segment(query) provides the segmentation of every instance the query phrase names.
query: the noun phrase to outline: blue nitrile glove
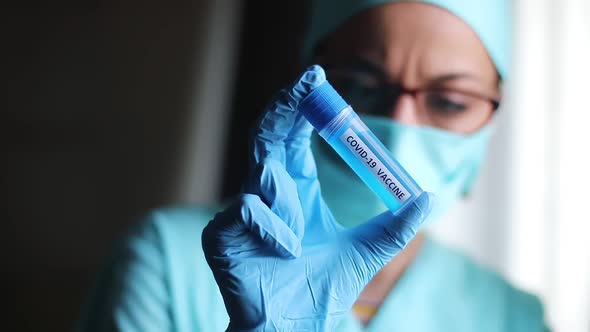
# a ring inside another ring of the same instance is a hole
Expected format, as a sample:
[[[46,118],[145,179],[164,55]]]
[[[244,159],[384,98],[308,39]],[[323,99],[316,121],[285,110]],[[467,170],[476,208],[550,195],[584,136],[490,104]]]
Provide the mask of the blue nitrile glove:
[[[245,193],[226,210],[217,214],[204,230],[202,240],[205,256],[219,286],[230,318],[229,331],[331,331],[350,309],[364,287],[380,269],[405,247],[429,212],[431,199],[426,192],[395,216],[389,210],[352,229],[345,229],[337,223],[322,198],[314,160],[310,146],[311,125],[296,111],[298,102],[326,79],[320,66],[311,66],[290,88],[283,90],[269,106],[260,121],[254,138],[250,177],[245,186]]]

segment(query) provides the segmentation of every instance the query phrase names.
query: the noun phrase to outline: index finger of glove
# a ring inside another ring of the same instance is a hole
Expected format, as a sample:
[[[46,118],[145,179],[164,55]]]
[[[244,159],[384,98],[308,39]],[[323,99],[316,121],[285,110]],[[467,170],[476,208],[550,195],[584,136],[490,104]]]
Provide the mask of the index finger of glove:
[[[286,166],[286,141],[289,136],[295,134],[299,134],[299,131],[292,132],[296,123],[297,111],[297,106],[312,90],[325,81],[325,75],[319,66],[311,66],[289,87],[280,91],[273,101],[267,106],[265,112],[259,120],[254,135],[251,159],[251,169],[265,158],[272,158],[278,160]]]
[[[295,258],[301,256],[301,245],[300,240],[284,221],[279,218],[256,194],[244,194],[225,210],[215,215],[214,219],[209,222],[202,234],[202,244],[206,257],[249,257],[256,254],[261,250],[270,249],[280,256],[288,258]]]

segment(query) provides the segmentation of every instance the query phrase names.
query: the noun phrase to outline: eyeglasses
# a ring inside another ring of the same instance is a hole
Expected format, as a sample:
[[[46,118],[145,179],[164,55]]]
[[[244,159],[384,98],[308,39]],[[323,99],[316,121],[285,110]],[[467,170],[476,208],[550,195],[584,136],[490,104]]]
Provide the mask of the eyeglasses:
[[[362,113],[390,117],[391,109],[402,95],[410,95],[414,99],[419,118],[425,125],[462,133],[467,133],[475,131],[483,126],[491,119],[494,112],[499,106],[499,100],[485,96],[479,93],[435,86],[416,89],[409,89],[397,84],[390,83],[383,78],[383,74],[372,69],[367,69],[360,66],[344,66],[324,65],[328,80],[343,97],[355,110]]]

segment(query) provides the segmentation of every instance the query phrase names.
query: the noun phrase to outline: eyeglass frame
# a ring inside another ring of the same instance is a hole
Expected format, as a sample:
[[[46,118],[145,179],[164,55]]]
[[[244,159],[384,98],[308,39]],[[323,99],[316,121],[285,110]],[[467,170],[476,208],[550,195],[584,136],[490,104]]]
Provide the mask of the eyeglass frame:
[[[398,83],[392,83],[386,79],[382,71],[372,64],[362,59],[354,59],[356,60],[347,65],[349,70],[354,70],[360,67],[364,71],[376,74],[380,84],[379,89],[386,88],[389,90],[399,92],[395,95],[399,98],[404,95],[409,95],[416,99],[418,94],[426,92],[454,92],[489,102],[492,107],[492,112],[495,112],[501,104],[501,98],[490,97],[480,93],[453,88],[430,87],[416,88],[408,88]],[[344,69],[345,65],[329,64],[324,63],[322,66],[326,72],[336,69]],[[454,75],[444,76],[445,79],[451,78]]]

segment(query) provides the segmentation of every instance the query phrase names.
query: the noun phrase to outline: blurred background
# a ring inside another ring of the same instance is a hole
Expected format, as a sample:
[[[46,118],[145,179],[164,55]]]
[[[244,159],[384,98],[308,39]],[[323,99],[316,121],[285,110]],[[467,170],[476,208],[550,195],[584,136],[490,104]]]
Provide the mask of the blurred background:
[[[153,1],[52,2],[45,5],[6,9],[3,70],[8,86],[0,123],[1,151],[0,182],[2,190],[2,292],[6,302],[2,325],[13,331],[70,331],[110,248],[121,234],[150,209],[168,205],[213,203],[237,193],[245,173],[249,129],[273,93],[296,77],[309,2],[215,0],[179,1],[166,5]],[[586,188],[590,188],[590,143],[588,89],[590,49],[590,0],[518,0],[513,4],[516,17],[513,79],[509,82],[487,165],[473,192],[445,221],[435,224],[431,230],[439,239],[468,252],[483,264],[494,268],[520,287],[539,295],[546,305],[547,320],[556,331],[590,331],[590,231]]]

